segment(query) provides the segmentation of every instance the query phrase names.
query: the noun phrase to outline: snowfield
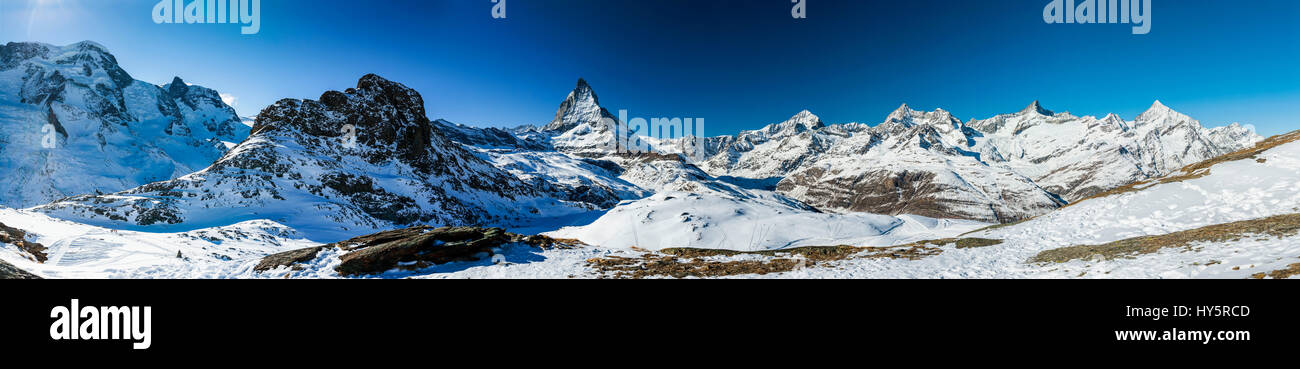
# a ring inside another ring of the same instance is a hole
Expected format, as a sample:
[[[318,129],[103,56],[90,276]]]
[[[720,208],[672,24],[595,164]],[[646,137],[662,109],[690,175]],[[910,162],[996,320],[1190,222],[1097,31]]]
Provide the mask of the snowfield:
[[[1152,186],[1143,190],[1089,200],[1022,223],[962,236],[1002,239],[1001,245],[962,249],[944,245],[942,253],[919,260],[885,259],[849,259],[827,266],[766,275],[737,275],[728,278],[1245,278],[1300,262],[1300,237],[1248,237],[1234,243],[1196,243],[1190,251],[1176,248],[1130,258],[1082,260],[1053,264],[1026,263],[1040,251],[1073,245],[1098,244],[1139,236],[1161,234],[1300,211],[1300,142],[1291,142],[1267,151],[1254,160],[1241,160],[1214,165],[1209,176]],[[777,206],[762,207],[762,201],[740,203],[713,196],[685,193],[668,193],[622,204],[589,226],[551,231],[553,237],[576,236],[604,246],[543,250],[517,245],[503,247],[497,260],[449,263],[416,272],[390,272],[374,278],[598,278],[586,261],[598,257],[636,257],[645,253],[624,246],[649,248],[687,246],[752,250],[772,245],[787,246],[840,244],[869,245],[900,244],[923,237],[950,236],[983,224],[910,217],[829,214],[793,211]],[[38,265],[11,246],[0,248],[0,258],[45,278],[334,278],[339,252],[324,252],[300,271],[276,270],[265,273],[252,272],[252,266],[265,254],[319,245],[278,224],[262,220],[182,233],[148,233],[112,230],[62,221],[22,210],[0,209],[0,219],[9,226],[40,231],[31,240],[49,245],[50,262]],[[637,232],[620,241],[618,229],[634,225]],[[709,258],[721,261],[755,259],[756,255]],[[721,231],[680,231],[705,224]],[[725,235],[755,235],[755,239],[725,240]],[[765,230],[739,229],[757,225],[769,225]]]
[[[789,206],[789,200],[780,195],[765,191],[755,191],[755,197],[742,199],[710,194],[679,192],[666,192],[620,205],[589,225],[565,228],[545,234],[553,237],[577,239],[590,244],[613,248],[640,248],[650,250],[681,247],[747,251],[771,250],[803,246],[867,245],[892,245],[921,240],[952,237],[990,224],[971,221],[935,219],[911,215],[893,216],[862,213],[839,214],[818,212]]]
[[[268,254],[318,245],[292,229],[271,221],[255,220],[224,226],[174,233],[154,233],[104,228],[60,220],[39,213],[0,207],[0,223],[28,231],[28,240],[46,245],[49,259],[44,263],[39,263],[13,245],[0,244],[0,258],[22,269],[46,278],[229,278],[235,276],[243,263],[255,262]]]

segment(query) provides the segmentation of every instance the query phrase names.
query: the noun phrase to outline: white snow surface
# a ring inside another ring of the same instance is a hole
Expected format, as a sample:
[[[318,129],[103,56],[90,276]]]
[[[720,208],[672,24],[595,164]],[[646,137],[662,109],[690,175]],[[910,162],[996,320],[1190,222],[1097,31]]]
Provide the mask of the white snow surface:
[[[647,198],[622,204],[589,225],[563,228],[546,234],[553,237],[577,239],[590,244],[614,248],[636,247],[651,250],[680,247],[748,251],[770,250],[802,246],[825,246],[848,245],[885,246],[927,239],[950,237],[989,225],[972,221],[937,219],[908,215],[898,217],[864,213],[841,214],[825,213],[791,206],[791,199],[769,191],[754,191],[743,198],[710,193],[662,192]]]

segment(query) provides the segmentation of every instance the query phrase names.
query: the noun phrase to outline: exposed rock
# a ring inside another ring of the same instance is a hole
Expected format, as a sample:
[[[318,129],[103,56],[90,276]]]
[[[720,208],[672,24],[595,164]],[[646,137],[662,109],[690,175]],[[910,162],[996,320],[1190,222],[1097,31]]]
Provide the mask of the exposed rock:
[[[43,279],[38,276],[22,270],[0,259],[0,280],[7,279]]]
[[[351,245],[343,247],[357,249],[340,257],[342,263],[335,269],[343,275],[377,274],[395,268],[401,263],[414,263],[419,267],[458,261],[473,261],[493,254],[493,249],[509,241],[509,237],[502,228],[481,228],[455,227],[432,230],[413,228],[405,230],[403,237],[359,246]]]
[[[315,258],[321,251],[331,247],[336,247],[335,243],[330,245],[320,246],[293,250],[274,254],[265,257],[254,267],[254,271],[263,272],[283,266],[288,267],[295,267],[295,264],[306,262]]]
[[[540,235],[526,236],[509,233],[499,228],[457,227],[434,228],[426,226],[408,228],[381,232],[331,244],[279,253],[265,257],[254,269],[260,273],[281,267],[300,268],[297,264],[314,260],[322,250],[337,248],[347,252],[340,257],[341,263],[336,269],[341,275],[350,276],[377,274],[397,268],[420,269],[435,265],[458,261],[475,261],[492,255],[501,247],[511,243],[541,248],[567,247],[579,244],[579,241],[556,239]]]
[[[15,245],[21,250],[31,255],[37,262],[43,263],[49,258],[45,252],[48,249],[40,243],[30,242],[26,240],[26,232],[22,230],[9,227],[0,222],[0,243],[7,243]]]

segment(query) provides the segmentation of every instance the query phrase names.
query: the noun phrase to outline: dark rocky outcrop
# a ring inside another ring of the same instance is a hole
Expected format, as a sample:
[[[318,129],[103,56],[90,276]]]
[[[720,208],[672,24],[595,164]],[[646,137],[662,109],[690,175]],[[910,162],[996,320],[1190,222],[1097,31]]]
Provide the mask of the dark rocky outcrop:
[[[0,280],[7,279],[41,279],[40,277],[20,269],[0,259]]]
[[[575,245],[576,241],[555,239],[544,236],[526,236],[509,233],[500,228],[458,227],[435,228],[426,226],[408,228],[381,232],[330,244],[269,255],[254,267],[254,271],[263,272],[286,266],[300,271],[300,264],[314,259],[324,250],[338,248],[346,252],[340,257],[341,263],[335,270],[345,276],[356,276],[378,274],[397,268],[420,269],[435,265],[458,261],[474,261],[489,257],[495,253],[498,248],[508,244],[523,244],[540,248],[565,247]]]
[[[30,242],[26,240],[26,232],[22,230],[7,226],[0,222],[0,243],[12,244],[16,246],[21,250],[31,255],[38,262],[44,263],[49,258],[45,252],[48,249],[40,243]]]

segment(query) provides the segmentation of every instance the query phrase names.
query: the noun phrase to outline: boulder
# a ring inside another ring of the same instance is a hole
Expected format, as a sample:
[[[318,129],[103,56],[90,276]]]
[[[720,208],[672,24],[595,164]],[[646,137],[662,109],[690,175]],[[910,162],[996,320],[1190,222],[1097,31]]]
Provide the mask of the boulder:
[[[45,252],[48,249],[40,243],[30,242],[26,240],[26,232],[22,230],[9,227],[0,222],[0,243],[6,243],[15,245],[21,250],[31,255],[37,262],[43,263],[49,258]]]
[[[340,257],[341,263],[336,269],[343,276],[353,276],[377,274],[397,268],[421,269],[434,265],[458,261],[476,261],[493,255],[499,247],[509,244],[520,244],[539,248],[570,247],[577,243],[573,240],[560,240],[538,235],[526,236],[509,233],[500,228],[462,227],[450,227],[434,228],[426,226],[408,228],[381,232],[326,245],[283,252],[267,256],[253,269],[261,273],[281,267],[302,268],[298,264],[315,259],[322,250],[337,248],[347,252]]]
[[[20,269],[0,259],[0,280],[9,279],[41,279],[40,277]]]

